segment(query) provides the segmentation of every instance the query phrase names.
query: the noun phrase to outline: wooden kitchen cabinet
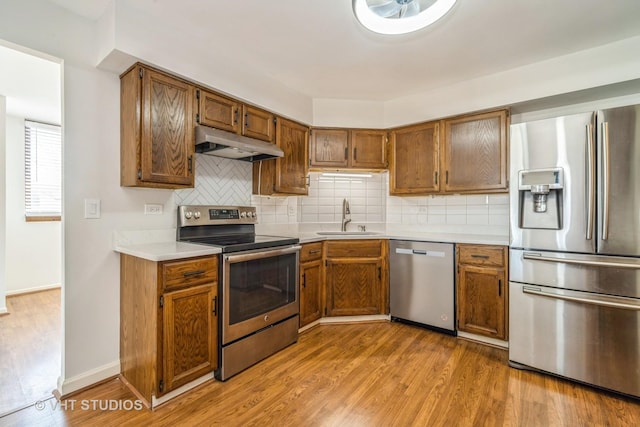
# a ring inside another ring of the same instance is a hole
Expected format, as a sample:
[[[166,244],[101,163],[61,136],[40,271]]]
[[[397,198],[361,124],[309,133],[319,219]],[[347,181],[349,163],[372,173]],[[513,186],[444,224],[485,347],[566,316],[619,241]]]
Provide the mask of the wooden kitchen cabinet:
[[[507,248],[503,246],[479,245],[460,244],[456,246],[457,270],[457,330],[503,340],[507,340],[508,309],[508,290],[507,273],[508,269]]]
[[[280,194],[305,195],[308,193],[307,181],[308,169],[308,149],[309,127],[284,118],[278,118],[276,122],[276,133],[275,144],[284,151],[284,156],[276,159],[259,161],[253,164],[253,194],[265,195]]]
[[[196,91],[197,105],[197,111],[196,120],[200,124],[220,129],[269,142],[273,142],[275,133],[275,116],[271,113],[262,109],[241,103],[238,101],[201,88]]]
[[[500,110],[491,112],[466,116],[444,120],[442,170],[444,174],[442,189],[446,193],[503,192],[508,189],[507,172],[507,110]]]
[[[194,183],[193,161],[194,145],[194,116],[193,112],[195,87],[188,82],[140,64],[136,64],[121,76],[121,186],[166,188],[173,189],[193,187]]]
[[[386,240],[337,240],[326,242],[325,268],[326,288],[325,315],[330,316],[370,315],[388,314],[388,249]]]
[[[322,300],[324,277],[322,254],[322,242],[311,243],[303,244],[300,253],[300,322],[299,326],[303,327],[322,317]]]
[[[434,193],[439,191],[439,122],[430,122],[396,129],[390,132],[390,162],[389,183],[391,195],[412,195]]]
[[[218,257],[212,256],[156,262],[121,253],[121,278],[120,359],[122,376],[125,382],[151,406],[154,397],[159,397],[202,376],[214,371],[217,367],[218,330],[217,325],[218,306],[217,289]]]
[[[387,169],[387,164],[386,148],[387,144],[387,131],[383,130],[359,129],[313,128],[311,132],[310,147],[310,166],[316,168],[345,169]]]

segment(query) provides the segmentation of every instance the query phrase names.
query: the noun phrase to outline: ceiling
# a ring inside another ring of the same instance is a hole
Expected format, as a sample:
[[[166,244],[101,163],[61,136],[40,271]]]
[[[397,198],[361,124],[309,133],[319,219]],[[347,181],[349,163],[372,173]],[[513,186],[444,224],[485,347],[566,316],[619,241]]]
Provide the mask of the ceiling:
[[[286,87],[311,98],[345,99],[368,101],[387,101],[476,78],[640,35],[640,1],[560,0],[460,0],[444,18],[432,26],[409,35],[391,36],[378,35],[362,28],[352,14],[352,0],[326,0],[318,1],[282,0],[203,1],[196,0],[48,0],[89,20],[98,20],[112,3],[142,13],[159,27],[184,33],[200,51],[277,81]],[[0,46],[0,93],[7,95],[8,114],[21,115],[48,122],[60,122],[60,72],[58,64]],[[29,75],[30,86],[25,84],[25,70],[44,73],[42,77]],[[34,60],[43,67],[34,67]]]
[[[298,92],[313,98],[326,98],[386,101],[560,56],[635,36],[640,34],[640,0],[601,1],[597,0],[460,0],[445,17],[434,25],[413,34],[396,36],[378,35],[362,28],[352,14],[352,0],[328,0],[316,1],[282,0],[203,1],[198,0],[116,0],[117,4],[141,11],[155,23],[188,34],[194,45],[201,46],[203,52],[214,51],[218,55],[273,79]],[[49,0],[89,19],[97,19],[109,5],[110,0]]]

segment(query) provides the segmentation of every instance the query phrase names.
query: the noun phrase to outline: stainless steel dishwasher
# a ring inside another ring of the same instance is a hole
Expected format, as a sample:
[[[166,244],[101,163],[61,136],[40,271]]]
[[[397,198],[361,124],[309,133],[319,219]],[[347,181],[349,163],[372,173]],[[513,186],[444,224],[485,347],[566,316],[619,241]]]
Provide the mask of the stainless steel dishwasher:
[[[455,336],[454,260],[454,244],[398,240],[390,240],[390,311],[392,320],[401,321],[422,326]]]

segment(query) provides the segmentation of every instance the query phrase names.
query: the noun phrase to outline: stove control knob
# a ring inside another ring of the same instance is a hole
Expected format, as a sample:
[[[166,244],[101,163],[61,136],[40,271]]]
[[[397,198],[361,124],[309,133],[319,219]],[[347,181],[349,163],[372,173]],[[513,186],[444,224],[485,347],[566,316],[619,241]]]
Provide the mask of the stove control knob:
[[[240,214],[240,218],[246,218],[247,216],[247,212],[243,211]]]
[[[201,217],[201,213],[199,211],[195,211],[197,212],[194,212],[193,217],[194,215],[194,219],[199,219]]]
[[[252,218],[257,218],[257,213],[255,212],[251,212],[250,215]]]
[[[184,213],[186,219],[191,219],[193,214],[191,211],[186,211],[185,214]]]

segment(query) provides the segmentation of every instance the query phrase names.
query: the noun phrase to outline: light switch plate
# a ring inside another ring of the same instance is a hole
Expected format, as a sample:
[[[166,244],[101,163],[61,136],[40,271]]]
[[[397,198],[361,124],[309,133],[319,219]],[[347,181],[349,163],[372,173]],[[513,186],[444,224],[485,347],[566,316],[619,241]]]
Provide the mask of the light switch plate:
[[[84,218],[89,219],[99,219],[101,216],[101,203],[100,199],[84,199]]]

